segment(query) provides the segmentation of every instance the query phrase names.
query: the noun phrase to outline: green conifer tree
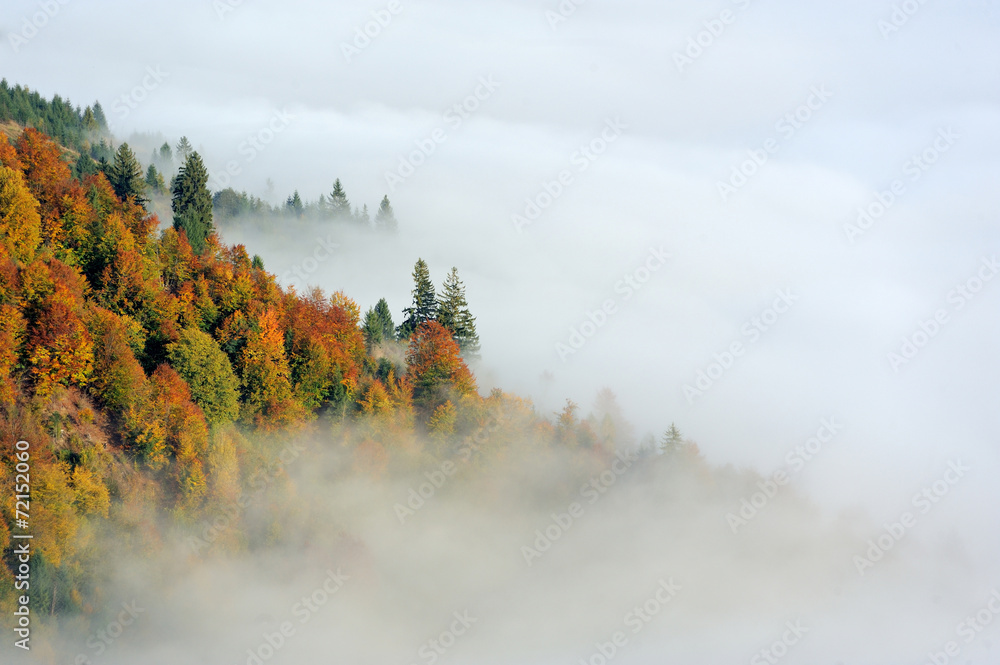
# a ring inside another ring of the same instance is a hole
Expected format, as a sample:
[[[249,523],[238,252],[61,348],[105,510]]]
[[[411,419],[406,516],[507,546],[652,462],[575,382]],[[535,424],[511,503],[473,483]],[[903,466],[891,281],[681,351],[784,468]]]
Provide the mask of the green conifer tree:
[[[150,164],[146,172],[145,183],[149,190],[150,191],[158,194],[162,194],[166,192],[166,185],[163,176],[156,168],[154,164]]]
[[[374,311],[378,318],[378,321],[382,331],[382,338],[385,340],[394,340],[396,337],[396,331],[391,312],[387,302],[384,298],[381,298],[376,305]]]
[[[148,200],[144,195],[146,186],[141,166],[127,143],[122,143],[115,154],[113,164],[107,169],[106,174],[111,185],[117,197],[123,201],[131,196],[137,204],[144,206]]]
[[[214,231],[212,216],[212,197],[207,187],[208,172],[198,152],[191,152],[172,183],[172,208],[174,216],[174,228],[185,232],[193,250],[199,254],[204,251],[207,237]]]
[[[396,232],[398,225],[394,213],[387,196],[384,196],[381,202],[375,217],[374,224],[376,229],[392,232]]]
[[[369,308],[366,313],[362,325],[362,331],[369,349],[383,342],[383,333],[382,326],[377,313],[374,308]]]
[[[186,136],[182,136],[176,147],[177,158],[186,163],[188,156],[193,152],[193,148]]]
[[[415,264],[413,275],[414,282],[413,297],[413,303],[411,307],[404,309],[405,319],[398,329],[398,338],[405,340],[409,338],[420,324],[436,318],[437,308],[435,289],[430,277],[427,265],[421,258]]]
[[[660,448],[664,454],[673,454],[679,451],[683,443],[681,434],[675,424],[672,422],[670,427],[664,434],[660,442]]]
[[[465,293],[465,288],[458,275],[457,268],[453,267],[444,282],[442,296],[438,301],[437,321],[452,332],[453,337],[458,344],[462,354],[468,357],[478,357],[480,349],[479,339],[475,326],[475,319],[469,311]]]
[[[328,198],[328,204],[331,216],[335,219],[346,219],[350,218],[352,209],[340,180],[337,178],[334,183],[333,189]]]

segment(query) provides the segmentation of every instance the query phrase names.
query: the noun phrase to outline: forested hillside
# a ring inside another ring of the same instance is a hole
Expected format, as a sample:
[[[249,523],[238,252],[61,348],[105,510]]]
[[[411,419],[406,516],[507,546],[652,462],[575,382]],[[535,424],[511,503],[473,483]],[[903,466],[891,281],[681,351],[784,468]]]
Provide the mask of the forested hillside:
[[[16,106],[15,119],[33,118],[67,139],[64,146],[30,126],[12,143],[0,135],[0,436],[5,442],[26,441],[31,445],[31,522],[34,528],[33,597],[47,598],[46,615],[89,614],[99,604],[109,551],[156,552],[175,529],[202,534],[202,525],[238,500],[263,469],[274,469],[283,442],[308,436],[351,457],[356,473],[377,475],[393,468],[421,468],[461,449],[489,427],[488,442],[476,447],[483,465],[525,442],[575,451],[587,458],[612,460],[619,435],[611,397],[604,415],[581,419],[572,403],[553,421],[536,413],[530,402],[494,389],[486,398],[465,361],[480,354],[478,337],[458,272],[453,268],[439,295],[422,260],[415,262],[413,300],[397,326],[384,299],[363,312],[347,294],[285,289],[244,246],[224,246],[215,233],[207,172],[197,152],[188,153],[170,188],[173,219],[166,225],[147,211],[143,172],[126,144],[98,169],[74,169],[68,147],[88,155],[92,146],[83,138],[91,113],[82,118],[65,103],[45,105],[21,89],[2,87],[5,103]],[[5,505],[0,530],[2,609],[6,617],[14,604],[13,505]],[[188,555],[266,545],[277,531],[236,529],[218,540],[197,538]],[[0,483],[12,487],[16,464],[14,447],[3,445]],[[670,444],[681,442],[673,429]]]

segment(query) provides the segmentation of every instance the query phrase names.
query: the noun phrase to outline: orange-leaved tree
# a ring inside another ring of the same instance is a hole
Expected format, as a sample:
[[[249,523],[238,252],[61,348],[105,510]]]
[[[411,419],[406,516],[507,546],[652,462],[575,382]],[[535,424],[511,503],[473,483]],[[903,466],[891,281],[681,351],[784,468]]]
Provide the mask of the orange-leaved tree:
[[[432,414],[436,408],[450,400],[454,403],[463,396],[476,394],[477,389],[474,377],[460,356],[460,349],[448,329],[435,321],[426,321],[418,326],[409,346],[406,357],[408,377],[413,388],[414,404],[426,415]]]

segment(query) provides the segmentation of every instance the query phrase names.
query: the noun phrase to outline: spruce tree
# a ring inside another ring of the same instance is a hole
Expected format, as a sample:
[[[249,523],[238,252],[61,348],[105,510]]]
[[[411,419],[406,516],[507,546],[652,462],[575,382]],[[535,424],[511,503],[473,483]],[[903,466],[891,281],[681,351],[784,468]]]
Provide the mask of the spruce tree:
[[[413,305],[403,310],[406,317],[397,330],[399,339],[405,340],[409,338],[420,324],[436,318],[437,308],[435,289],[430,277],[427,265],[421,258],[415,264],[413,275],[414,282],[413,297]]]
[[[475,328],[475,319],[469,311],[465,293],[465,288],[458,275],[457,269],[453,267],[443,285],[443,295],[438,301],[438,308],[437,321],[451,332],[463,355],[470,357],[478,357],[480,347],[479,338]]]
[[[670,427],[664,434],[659,445],[664,454],[673,454],[679,451],[682,445],[682,437],[680,432],[673,422]]]
[[[97,131],[99,127],[98,123],[91,107],[88,106],[84,111],[83,120],[83,124],[85,129],[92,132]]]
[[[87,176],[95,174],[99,171],[99,167],[97,163],[94,159],[84,152],[81,152],[73,168],[74,176],[81,180]]]
[[[384,340],[395,340],[395,326],[392,317],[391,311],[386,300],[382,297],[376,305],[374,309],[375,313],[378,318],[379,325],[381,326],[382,336]]]
[[[188,157],[193,151],[191,144],[186,136],[182,136],[176,147],[177,156],[181,161],[186,163]]]
[[[369,308],[366,313],[362,325],[362,331],[369,349],[383,342],[382,326],[377,313],[374,308]]]
[[[157,160],[162,171],[172,171],[173,167],[173,154],[169,143],[164,142],[160,148],[159,148]]]
[[[194,252],[200,254],[204,251],[207,237],[214,231],[212,220],[212,197],[207,187],[208,172],[198,152],[191,152],[174,179],[172,186],[172,208],[174,216],[173,226],[176,230],[184,230]]]
[[[113,164],[106,171],[107,177],[117,197],[123,201],[132,196],[136,204],[143,206],[149,201],[144,195],[146,184],[144,180],[143,171],[141,166],[127,143],[122,143],[115,155]]]
[[[303,217],[304,205],[299,193],[296,189],[293,195],[288,197],[285,204],[286,212],[300,218]]]
[[[93,114],[96,121],[99,129],[103,130],[107,130],[107,121],[102,107],[99,102],[95,102],[93,106]]]
[[[375,228],[386,231],[394,232],[399,228],[387,195],[383,197],[375,217],[374,224]]]
[[[328,203],[331,215],[335,219],[346,219],[350,218],[352,209],[340,180],[337,178],[334,183],[332,192],[330,193]]]
[[[364,204],[360,213],[356,212],[355,216],[359,224],[365,227],[369,227],[371,224],[371,220],[367,205],[368,204]]]
[[[156,168],[154,164],[150,164],[146,172],[145,182],[150,191],[160,194],[166,193],[166,185],[163,176]]]

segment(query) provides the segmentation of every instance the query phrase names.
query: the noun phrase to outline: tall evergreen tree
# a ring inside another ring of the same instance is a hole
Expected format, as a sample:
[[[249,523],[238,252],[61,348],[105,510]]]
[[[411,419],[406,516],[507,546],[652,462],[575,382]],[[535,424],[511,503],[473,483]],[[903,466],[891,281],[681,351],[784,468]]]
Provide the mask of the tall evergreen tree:
[[[102,107],[99,102],[95,102],[92,108],[94,117],[98,125],[98,129],[107,130],[107,121]]]
[[[405,319],[397,330],[399,339],[407,340],[421,323],[435,319],[437,312],[435,288],[430,278],[428,266],[421,258],[415,264],[413,275],[414,282],[413,297],[413,303],[411,307],[404,309]]]
[[[382,200],[375,216],[374,225],[376,229],[394,232],[397,230],[398,226],[394,213],[386,194]]]
[[[383,333],[381,323],[374,308],[369,308],[366,313],[361,328],[367,344],[370,348],[382,343],[383,339]]]
[[[186,136],[182,136],[176,147],[177,156],[181,161],[186,163],[188,157],[193,151],[192,146]]]
[[[158,152],[158,160],[161,170],[168,171],[172,170],[173,166],[173,154],[170,144],[164,141]]]
[[[115,155],[113,164],[106,172],[109,181],[117,197],[123,201],[132,196],[135,203],[144,207],[148,200],[144,195],[146,183],[144,179],[143,170],[137,159],[127,143],[122,143]]]
[[[84,111],[83,122],[84,128],[88,131],[95,132],[100,128],[92,108],[88,106]]]
[[[214,230],[212,219],[212,196],[207,187],[208,172],[198,152],[191,152],[172,183],[172,208],[174,216],[173,228],[185,231],[193,250],[199,254],[203,252],[206,245],[205,240]]]
[[[378,321],[381,328],[383,340],[395,340],[395,326],[392,317],[391,311],[386,300],[382,297],[376,305],[374,309]]]
[[[288,197],[285,204],[286,211],[291,214],[297,217],[303,217],[304,205],[299,193],[296,189],[293,195]]]
[[[166,185],[162,174],[156,169],[155,165],[151,163],[146,172],[145,182],[150,191],[159,194],[165,193],[166,189]]]
[[[664,454],[673,454],[679,451],[683,443],[681,434],[675,424],[672,422],[670,427],[664,434],[660,442],[660,448]]]
[[[73,168],[74,176],[81,180],[85,177],[97,173],[99,169],[97,162],[89,155],[85,152],[81,152]]]
[[[338,177],[334,183],[332,192],[330,193],[328,203],[331,216],[335,219],[346,219],[351,217],[351,206],[348,200],[344,189]]]
[[[437,321],[451,332],[463,355],[470,357],[478,357],[480,346],[479,338],[475,326],[475,319],[469,311],[465,293],[465,288],[458,275],[457,268],[453,267],[443,285],[443,295],[438,301]]]

